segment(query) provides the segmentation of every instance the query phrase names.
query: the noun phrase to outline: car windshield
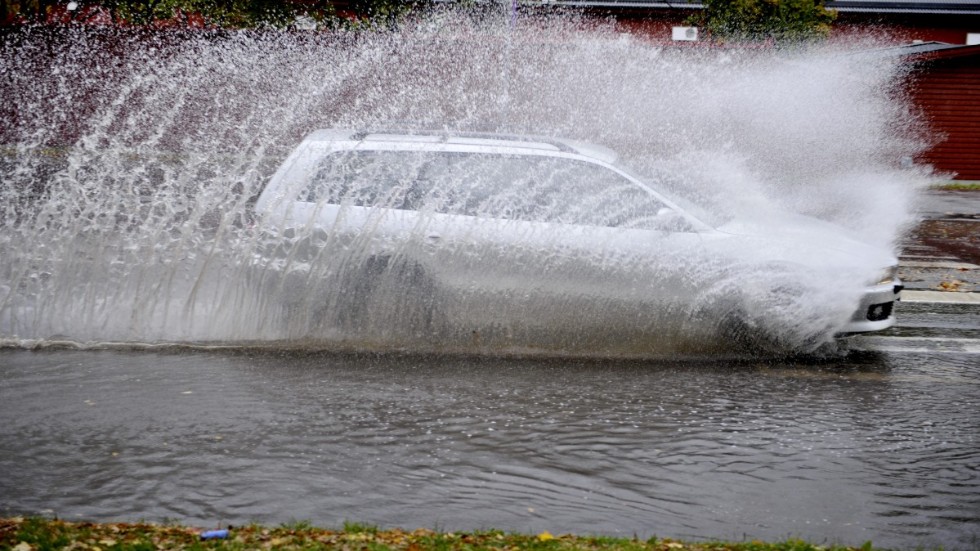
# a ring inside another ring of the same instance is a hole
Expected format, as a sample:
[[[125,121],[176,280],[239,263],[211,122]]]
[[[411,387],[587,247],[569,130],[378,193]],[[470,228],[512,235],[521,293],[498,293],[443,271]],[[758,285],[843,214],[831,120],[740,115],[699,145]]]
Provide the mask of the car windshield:
[[[434,212],[446,214],[583,225],[663,229],[666,206],[647,190],[615,171],[601,165],[576,159],[538,155],[517,155],[457,152],[359,150],[333,152],[320,159],[311,173],[309,183],[299,195],[301,201]]]
[[[649,186],[690,215],[711,227],[717,228],[731,221],[734,217],[731,206],[727,201],[726,196],[712,189],[704,189],[692,186],[688,182],[662,172],[651,175],[640,176],[634,171],[619,167],[633,177]]]

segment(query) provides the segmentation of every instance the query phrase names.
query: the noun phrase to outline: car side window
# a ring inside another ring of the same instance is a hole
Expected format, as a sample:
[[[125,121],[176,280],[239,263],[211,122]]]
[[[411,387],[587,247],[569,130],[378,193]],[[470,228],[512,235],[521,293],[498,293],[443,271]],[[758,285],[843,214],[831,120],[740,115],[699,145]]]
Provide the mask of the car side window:
[[[654,196],[631,180],[604,166],[580,160],[557,157],[525,155],[447,154],[437,164],[429,166],[437,173],[430,177],[436,190],[455,189],[450,201],[443,202],[437,210],[445,213],[554,223],[651,229],[677,229],[677,219],[672,220],[673,227],[665,227],[670,214],[676,214]],[[443,198],[450,195],[443,190]]]
[[[481,153],[359,150],[333,152],[321,159],[312,172],[309,182],[297,198],[301,201],[436,212],[446,214],[568,224],[651,229],[676,229],[665,226],[670,217],[675,225],[679,216],[635,182],[604,166],[576,159],[535,155],[514,155]]]
[[[341,151],[328,154],[319,161],[311,174],[309,182],[299,194],[300,201],[350,205],[364,207],[382,207],[412,210],[419,208],[427,190],[419,188],[418,174],[428,155],[420,152],[388,151]]]

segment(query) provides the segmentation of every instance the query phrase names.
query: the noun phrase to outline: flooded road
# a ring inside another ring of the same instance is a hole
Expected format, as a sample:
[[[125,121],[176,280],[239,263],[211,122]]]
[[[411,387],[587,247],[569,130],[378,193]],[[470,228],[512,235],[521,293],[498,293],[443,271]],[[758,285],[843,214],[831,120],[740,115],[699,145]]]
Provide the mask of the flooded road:
[[[54,514],[67,519],[174,519],[194,524],[308,521],[333,526],[348,520],[403,528],[482,529],[730,539],[802,537],[812,541],[904,547],[975,548],[980,540],[980,376],[977,347],[980,310],[976,306],[906,304],[901,328],[854,345],[867,350],[839,360],[805,363],[710,361],[639,363],[375,356],[199,350],[0,350],[0,514]]]
[[[0,514],[55,514],[67,519],[175,519],[192,524],[309,521],[325,526],[349,520],[391,527],[539,531],[729,539],[802,537],[817,542],[959,549],[980,547],[980,391],[977,306],[900,307],[901,327],[853,344],[861,352],[829,362],[699,360],[646,362],[530,360],[204,349],[0,349]],[[840,52],[670,51],[603,26],[591,30],[557,17],[512,24],[449,14],[394,30],[353,35],[147,33],[70,27],[12,33],[0,40],[0,91],[9,101],[0,130],[0,337],[13,346],[38,342],[300,342],[325,335],[319,319],[290,316],[283,299],[308,309],[345,296],[342,287],[301,286],[297,297],[278,270],[252,271],[257,251],[270,244],[250,228],[249,198],[259,195],[291,149],[316,128],[397,129],[412,120],[430,128],[562,137],[610,146],[635,170],[716,206],[728,217],[757,221],[775,213],[818,217],[891,251],[929,171],[896,167],[895,159],[918,158],[926,144],[913,110],[893,95],[905,72],[895,61]],[[918,247],[906,281],[922,292],[972,289],[964,264],[945,257],[971,247]],[[774,274],[770,252],[749,242],[739,259],[762,278]],[[834,301],[818,293],[791,318],[825,331],[834,326],[810,314]],[[395,303],[380,301],[376,334],[402,331]],[[578,321],[624,312],[603,302],[584,310],[548,303]],[[795,220],[777,232],[792,237],[791,252],[821,240]],[[723,262],[701,262],[684,251],[693,281],[725,273]],[[545,276],[526,291],[561,289],[552,263],[532,254]],[[969,238],[973,222],[944,219],[927,230]],[[360,265],[304,259],[299,262],[309,275]],[[823,279],[819,286],[852,309],[846,291]],[[521,300],[513,320],[537,319],[539,312]],[[654,254],[655,263],[674,270],[680,261]],[[951,198],[923,212],[946,215]]]

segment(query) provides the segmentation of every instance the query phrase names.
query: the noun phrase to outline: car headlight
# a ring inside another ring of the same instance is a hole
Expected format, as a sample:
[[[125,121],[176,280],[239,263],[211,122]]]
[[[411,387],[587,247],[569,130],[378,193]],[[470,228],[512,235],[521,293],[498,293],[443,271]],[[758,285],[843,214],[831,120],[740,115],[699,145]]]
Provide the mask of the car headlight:
[[[894,265],[884,269],[880,272],[878,277],[874,281],[874,285],[878,285],[891,284],[897,278],[898,266]]]

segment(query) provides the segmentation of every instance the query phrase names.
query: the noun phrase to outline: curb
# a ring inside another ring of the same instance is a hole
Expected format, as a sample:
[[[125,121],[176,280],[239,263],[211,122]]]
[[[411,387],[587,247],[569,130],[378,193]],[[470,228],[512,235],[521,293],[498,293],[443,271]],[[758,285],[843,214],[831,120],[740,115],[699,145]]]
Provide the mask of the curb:
[[[938,303],[961,304],[975,304],[980,305],[980,292],[958,292],[905,290],[901,292],[901,301],[909,303]]]

